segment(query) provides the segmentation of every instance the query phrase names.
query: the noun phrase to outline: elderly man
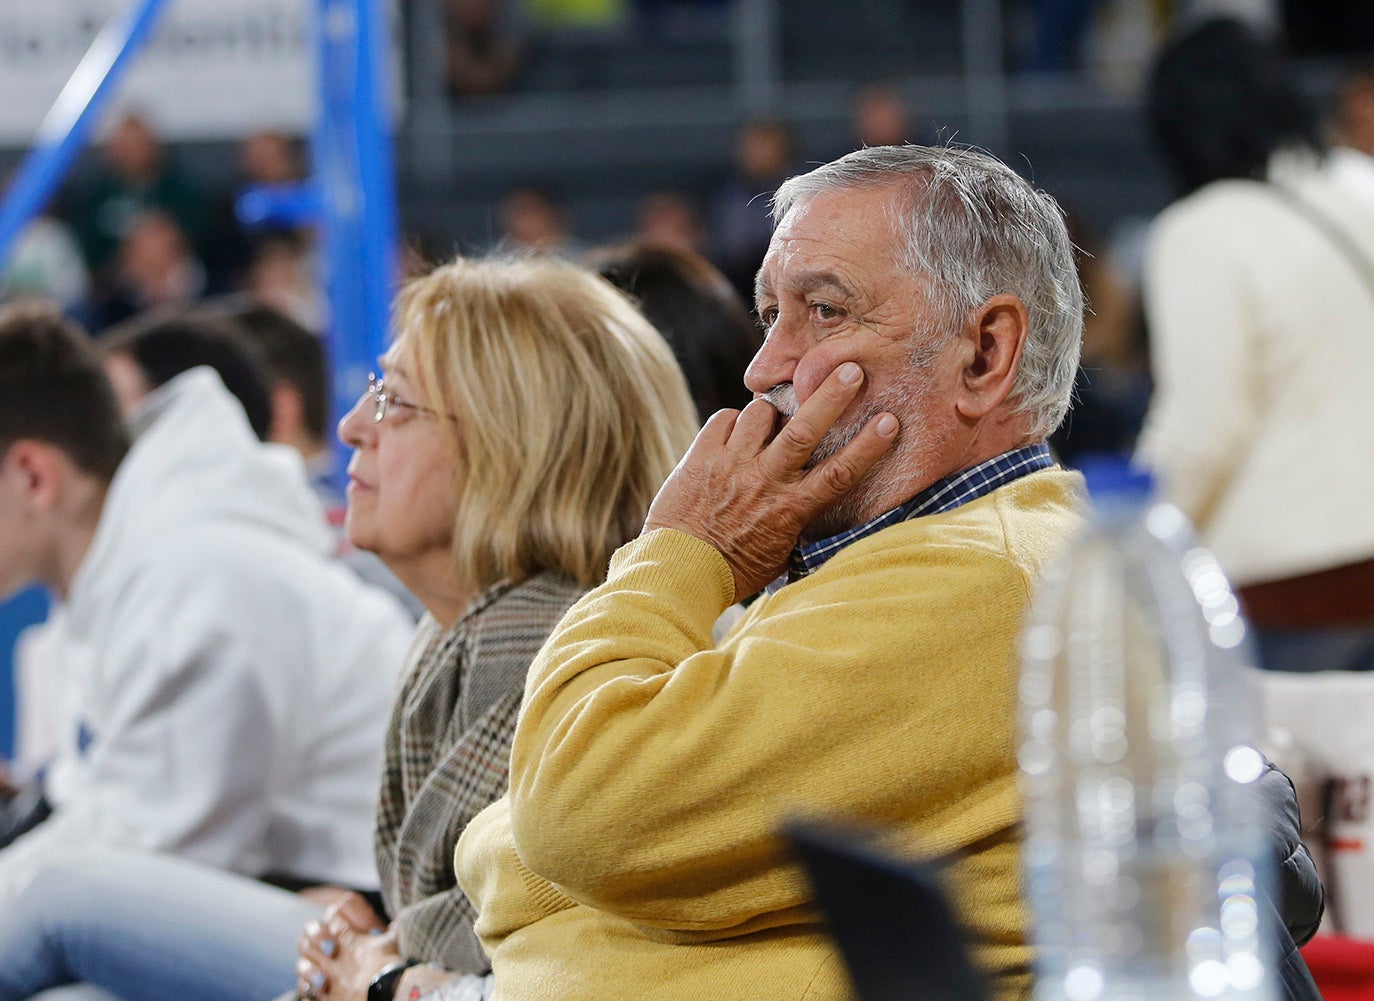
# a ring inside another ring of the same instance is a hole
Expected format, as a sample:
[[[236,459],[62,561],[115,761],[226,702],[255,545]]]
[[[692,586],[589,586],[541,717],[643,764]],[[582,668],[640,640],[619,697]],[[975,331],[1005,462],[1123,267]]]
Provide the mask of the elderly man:
[[[977,959],[1006,996],[1026,990],[1030,957],[1018,880],[1014,746],[1016,635],[1039,571],[1063,546],[1079,522],[1079,479],[1055,467],[1043,441],[1066,411],[1081,335],[1082,297],[1060,209],[995,159],[968,150],[887,147],[861,150],[785,183],[775,196],[776,229],[756,286],[767,339],[745,377],[756,398],[741,412],[716,413],[655,501],[642,536],[615,555],[607,583],[573,607],[532,667],[512,756],[511,794],[473,821],[457,850],[458,879],[480,910],[479,932],[492,958],[497,998],[825,999],[849,996],[841,961],[826,938],[805,878],[776,833],[784,819],[805,813],[888,829],[896,848],[946,860],[953,900],[971,935]],[[758,599],[722,644],[712,645],[711,625],[724,608],[785,574],[785,583]]]

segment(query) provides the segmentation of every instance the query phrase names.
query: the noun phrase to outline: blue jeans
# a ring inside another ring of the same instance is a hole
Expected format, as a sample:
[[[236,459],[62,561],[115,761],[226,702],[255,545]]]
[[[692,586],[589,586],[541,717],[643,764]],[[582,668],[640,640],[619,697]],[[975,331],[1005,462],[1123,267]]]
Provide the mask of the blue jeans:
[[[320,908],[299,896],[252,880],[168,856],[103,851],[65,857],[46,867],[0,919],[0,1001],[19,1001],[46,989],[70,983],[88,983],[130,1001],[265,1001],[295,987],[296,941],[306,920],[320,916]]]

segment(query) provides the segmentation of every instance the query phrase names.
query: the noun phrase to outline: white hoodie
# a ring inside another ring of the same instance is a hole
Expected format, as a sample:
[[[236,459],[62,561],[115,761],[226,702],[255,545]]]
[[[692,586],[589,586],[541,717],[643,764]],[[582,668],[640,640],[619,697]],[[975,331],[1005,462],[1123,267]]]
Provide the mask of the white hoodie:
[[[76,719],[48,779],[56,815],[0,853],[0,902],[22,889],[46,856],[69,847],[134,847],[163,850],[246,874],[280,873],[360,887],[375,886],[372,833],[383,732],[412,625],[398,603],[330,558],[333,538],[298,457],[283,447],[262,445],[253,436],[242,410],[211,369],[196,369],[175,378],[150,396],[135,421],[142,432],[114,478],[92,543],[73,581],[62,619],[62,658]]]

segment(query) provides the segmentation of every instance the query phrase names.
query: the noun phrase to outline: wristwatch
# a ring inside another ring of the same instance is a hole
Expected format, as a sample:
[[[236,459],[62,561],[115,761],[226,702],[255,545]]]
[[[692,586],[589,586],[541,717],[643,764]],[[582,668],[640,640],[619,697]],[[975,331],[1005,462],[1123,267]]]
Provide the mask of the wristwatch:
[[[396,987],[402,975],[413,966],[417,965],[418,961],[414,960],[399,960],[384,967],[375,975],[369,985],[367,993],[367,1001],[394,1001]]]

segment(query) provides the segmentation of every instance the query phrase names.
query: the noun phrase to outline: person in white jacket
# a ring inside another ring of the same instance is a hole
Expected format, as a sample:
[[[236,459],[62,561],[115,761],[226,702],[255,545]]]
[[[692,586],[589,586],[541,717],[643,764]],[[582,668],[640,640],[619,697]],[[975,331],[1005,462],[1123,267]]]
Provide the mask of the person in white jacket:
[[[1368,501],[1374,482],[1374,398],[1368,390],[1374,371],[1374,203],[1324,147],[1315,118],[1273,46],[1238,22],[1223,20],[1200,24],[1164,48],[1152,75],[1148,101],[1158,144],[1184,193],[1153,224],[1143,273],[1155,390],[1140,441],[1140,458],[1156,472],[1161,493],[1189,516],[1239,592],[1264,668],[1283,671],[1374,670],[1374,524]]]
[[[410,632],[409,619],[391,597],[365,585],[330,557],[332,537],[297,456],[286,449],[257,442],[241,409],[210,369],[192,369],[150,394],[133,422],[137,436],[130,446],[98,354],[81,332],[53,315],[27,312],[0,320],[0,324],[0,595],[33,581],[51,586],[64,610],[59,645],[72,719],[46,783],[53,816],[0,852],[0,902],[19,892],[42,862],[69,847],[111,846],[163,850],[237,872],[303,883],[372,887],[371,829],[382,733]]]
[[[1165,46],[1151,75],[1148,102],[1153,131],[1182,195],[1153,224],[1145,262],[1144,287],[1156,389],[1140,442],[1140,457],[1156,472],[1161,493],[1187,514],[1238,590],[1261,670],[1257,673],[1274,760],[1294,778],[1333,903],[1326,930],[1369,937],[1374,928],[1374,850],[1368,792],[1374,757],[1367,716],[1374,707],[1374,526],[1369,499],[1374,480],[1374,215],[1369,158],[1354,150],[1328,150],[1294,76],[1271,43],[1235,21],[1201,22]]]

